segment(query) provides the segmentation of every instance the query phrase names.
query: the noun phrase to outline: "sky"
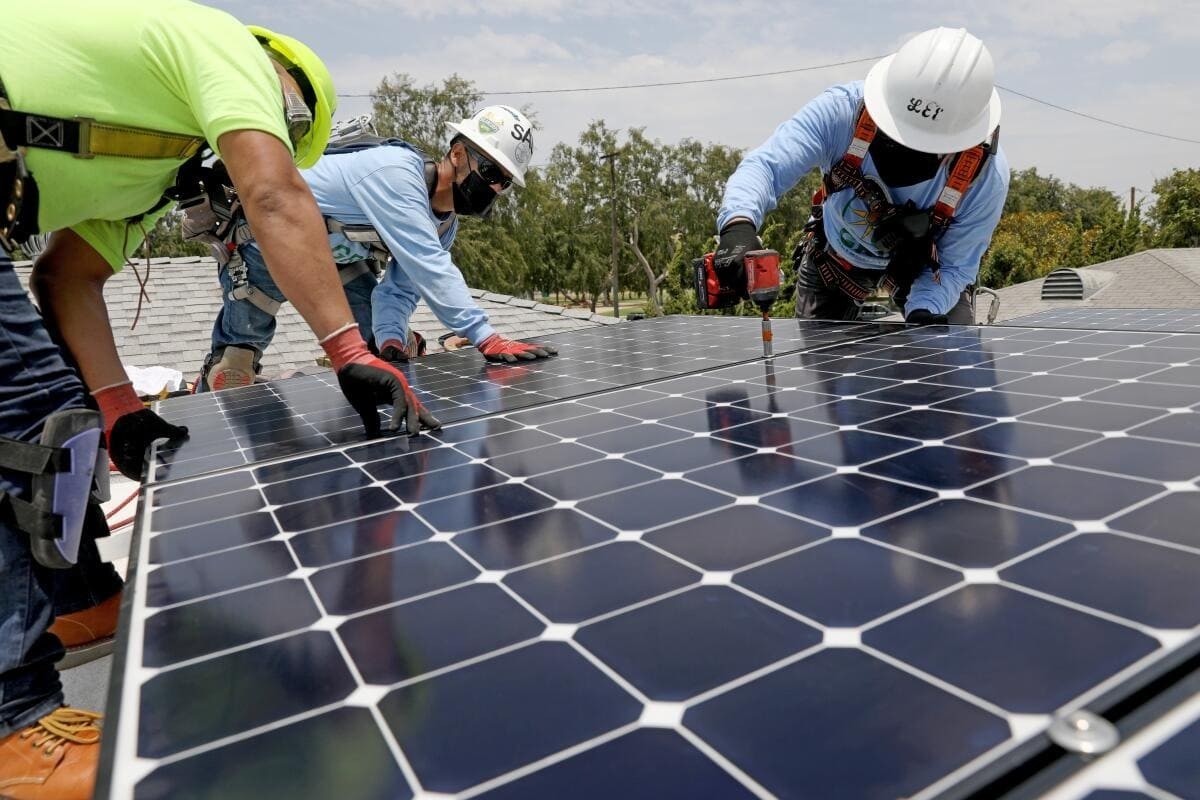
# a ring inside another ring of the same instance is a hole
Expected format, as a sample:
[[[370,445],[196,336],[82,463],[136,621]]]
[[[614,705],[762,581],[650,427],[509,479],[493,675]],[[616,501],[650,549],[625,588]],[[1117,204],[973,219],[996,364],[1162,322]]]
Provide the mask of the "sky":
[[[368,94],[387,73],[404,72],[420,84],[438,83],[452,72],[472,81],[490,103],[531,104],[540,125],[533,165],[544,164],[555,142],[573,143],[591,120],[602,119],[612,128],[644,127],[647,136],[670,144],[686,138],[744,148],[756,147],[782,122],[827,86],[866,77],[868,62],[771,77],[661,88],[532,95],[521,91],[716,78],[843,62],[888,54],[917,32],[939,25],[965,27],[984,41],[994,57],[998,85],[1077,111],[1135,127],[1200,141],[1200,71],[1191,68],[1200,39],[1200,4],[1189,0],[909,0],[903,2],[799,3],[776,0],[601,0],[292,0],[287,4],[257,0],[205,0],[239,18],[301,38],[326,60],[340,94]],[[1001,142],[1014,169],[1030,167],[1080,185],[1107,187],[1127,201],[1132,186],[1141,197],[1175,168],[1200,167],[1200,144],[1174,141],[1108,126],[1056,110],[1002,90]],[[370,112],[370,99],[345,97],[339,103],[338,119]]]

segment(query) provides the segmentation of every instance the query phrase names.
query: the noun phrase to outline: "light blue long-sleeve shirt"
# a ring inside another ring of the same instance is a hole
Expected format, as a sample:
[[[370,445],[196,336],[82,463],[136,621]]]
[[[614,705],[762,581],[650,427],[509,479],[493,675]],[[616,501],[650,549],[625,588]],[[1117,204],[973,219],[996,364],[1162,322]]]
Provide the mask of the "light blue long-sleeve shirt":
[[[424,299],[442,325],[477,344],[495,333],[485,313],[475,302],[449,252],[457,230],[457,220],[432,211],[424,173],[424,159],[420,152],[408,146],[385,145],[374,148],[325,156],[313,168],[302,171],[323,214],[346,224],[368,224],[376,230],[392,255],[384,276],[372,295],[373,333],[378,345],[388,340],[407,341],[408,323],[419,299]],[[341,262],[364,258],[367,252],[363,245],[349,241],[339,233],[329,235],[335,259]]]
[[[748,154],[728,181],[718,217],[718,231],[733,217],[747,217],[759,228],[766,214],[777,206],[779,198],[815,167],[827,174],[844,155],[852,139],[863,90],[863,81],[829,87],[776,129],[766,142]],[[980,262],[1000,218],[1008,191],[1009,167],[1002,148],[998,148],[962,199],[951,224],[939,240],[940,280],[935,283],[931,269],[925,271],[914,281],[906,303],[906,311],[924,308],[935,314],[945,314],[956,304],[963,290],[977,279]],[[871,241],[872,228],[865,221],[866,206],[848,187],[824,200],[823,223],[830,246],[847,261],[866,269],[885,269],[890,258]],[[945,159],[937,174],[926,182],[887,190],[893,204],[903,204],[910,199],[919,208],[932,208],[946,182],[949,159]],[[869,153],[861,168],[865,176],[879,178]]]

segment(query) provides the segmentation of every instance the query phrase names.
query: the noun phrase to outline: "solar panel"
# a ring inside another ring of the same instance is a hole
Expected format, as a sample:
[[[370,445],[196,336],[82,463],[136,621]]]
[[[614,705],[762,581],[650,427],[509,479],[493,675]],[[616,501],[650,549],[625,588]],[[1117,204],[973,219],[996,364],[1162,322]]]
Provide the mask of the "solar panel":
[[[559,798],[963,796],[1022,767],[1058,713],[1121,703],[1200,644],[1200,411],[1200,336],[1111,332],[945,327],[895,330],[782,355],[584,394],[450,425],[439,435],[358,442],[147,487],[137,529],[125,631],[106,734],[101,796],[138,798],[281,796]],[[671,324],[622,330],[632,345]],[[705,329],[745,332],[738,320],[705,319]]]
[[[507,365],[485,364],[474,350],[441,353],[418,360],[404,368],[419,397],[444,424],[686,373],[761,357],[758,320],[742,318],[667,317],[610,327],[593,328],[546,337],[543,341],[559,346],[560,355],[550,360]],[[364,438],[359,417],[342,396],[332,372],[226,391],[164,401],[156,409],[167,420],[190,427],[190,439],[155,446],[149,482],[162,482],[280,457],[295,455]],[[872,335],[896,325],[777,321],[776,351],[784,352],[849,338]]]
[[[1116,309],[1087,307],[1075,309],[1069,308],[1055,308],[1007,320],[1003,324],[1011,326],[1082,328],[1105,330],[1163,331],[1180,332],[1200,332],[1200,310],[1178,309]]]

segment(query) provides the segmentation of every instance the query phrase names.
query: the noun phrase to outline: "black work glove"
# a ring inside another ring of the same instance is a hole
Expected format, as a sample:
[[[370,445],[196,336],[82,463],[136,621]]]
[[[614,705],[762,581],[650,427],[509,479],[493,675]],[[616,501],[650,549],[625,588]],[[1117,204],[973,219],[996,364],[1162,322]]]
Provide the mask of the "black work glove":
[[[754,224],[745,220],[738,220],[728,224],[721,232],[717,249],[714,254],[713,264],[722,288],[736,291],[742,299],[747,299],[744,253],[762,248]]]
[[[156,440],[164,438],[171,440],[185,438],[189,435],[187,427],[170,424],[148,408],[119,416],[113,425],[108,437],[108,449],[110,458],[124,476],[136,481],[140,481],[147,448]]]
[[[931,325],[935,324],[942,325],[949,324],[947,315],[935,315],[927,309],[922,308],[918,308],[907,314],[905,321],[910,324],[923,325]]]
[[[381,431],[381,422],[377,406],[383,404],[393,406],[393,416],[389,430],[396,431],[403,424],[409,436],[417,436],[422,428],[439,431],[441,424],[420,402],[412,393],[403,374],[386,362],[374,358],[375,363],[349,363],[337,371],[339,385],[345,397],[361,417],[368,437],[377,437]]]

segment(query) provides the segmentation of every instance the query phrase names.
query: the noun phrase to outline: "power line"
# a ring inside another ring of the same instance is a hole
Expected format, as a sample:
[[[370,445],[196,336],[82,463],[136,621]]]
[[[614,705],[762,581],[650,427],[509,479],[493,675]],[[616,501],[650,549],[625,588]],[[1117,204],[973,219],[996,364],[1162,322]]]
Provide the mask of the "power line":
[[[1192,144],[1200,144],[1200,140],[1181,137],[1145,129],[1102,118],[1049,102],[1001,85],[997,85],[997,89],[1072,115],[1078,116],[1092,121],[1156,137]]]
[[[767,72],[684,80],[586,87],[565,87],[546,89],[487,91],[478,92],[484,96],[565,94],[667,87],[716,83],[771,77],[877,61],[884,56],[871,57]],[[1134,126],[1089,114],[1070,108],[997,84],[997,89],[1056,110],[1095,122],[1159,138],[1191,144],[1200,144],[1200,140],[1177,136]],[[374,93],[338,94],[342,98],[372,98]]]
[[[876,61],[884,56],[871,57],[767,72],[709,78],[647,83],[586,87],[576,87],[545,89],[497,91],[482,91],[478,94],[485,96],[559,94],[651,88],[701,84],[770,77]],[[351,98],[373,97],[372,93],[366,94],[339,94],[338,97]]]

